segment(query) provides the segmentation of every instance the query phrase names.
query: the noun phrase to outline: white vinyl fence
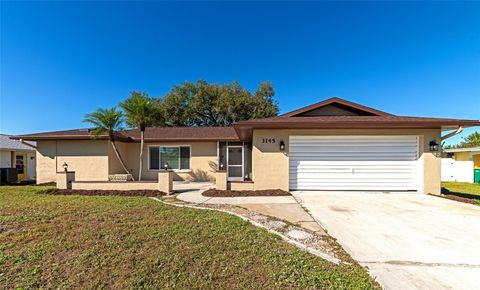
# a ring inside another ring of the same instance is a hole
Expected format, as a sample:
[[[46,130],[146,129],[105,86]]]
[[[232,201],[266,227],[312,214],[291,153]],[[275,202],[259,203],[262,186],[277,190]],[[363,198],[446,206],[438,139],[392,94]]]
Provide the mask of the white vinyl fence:
[[[441,182],[447,182],[451,181],[466,182],[473,183],[474,179],[474,166],[473,161],[457,161],[452,158],[442,158],[441,163]]]

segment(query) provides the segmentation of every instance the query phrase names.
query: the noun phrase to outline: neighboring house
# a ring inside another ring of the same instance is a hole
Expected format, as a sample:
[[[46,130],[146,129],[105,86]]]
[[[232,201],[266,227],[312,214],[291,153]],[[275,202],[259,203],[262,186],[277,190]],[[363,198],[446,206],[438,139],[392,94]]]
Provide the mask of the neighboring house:
[[[9,135],[0,134],[0,168],[17,168],[17,176],[19,181],[28,180],[36,180],[36,163],[35,142],[23,142],[19,140],[11,140]]]
[[[477,177],[475,181],[474,174],[475,169],[480,169],[480,147],[473,147],[469,148],[452,148],[443,150],[442,166],[442,170],[441,181],[449,181],[470,182],[468,183],[479,182]]]
[[[457,161],[473,161],[475,169],[476,168],[480,168],[480,147],[472,147],[470,148],[456,148],[444,149],[443,151],[446,155],[448,158],[452,158]]]
[[[386,191],[395,190],[440,193],[440,144],[442,131],[480,125],[479,120],[467,120],[397,116],[337,98],[332,98],[276,117],[237,122],[231,127],[147,128],[145,135],[145,147],[143,175],[145,179],[156,180],[159,172],[166,165],[175,171],[177,180],[213,180],[217,169],[227,170],[231,189],[266,189],[277,188],[285,190],[367,190]],[[94,139],[89,130],[70,130],[26,135],[14,137],[37,141],[37,183],[55,181],[57,171],[62,171],[63,162],[68,163],[68,169],[76,172],[76,181],[107,181],[109,174],[123,173],[106,136],[101,136]],[[116,134],[119,150],[133,176],[138,176],[140,131],[128,130]]]

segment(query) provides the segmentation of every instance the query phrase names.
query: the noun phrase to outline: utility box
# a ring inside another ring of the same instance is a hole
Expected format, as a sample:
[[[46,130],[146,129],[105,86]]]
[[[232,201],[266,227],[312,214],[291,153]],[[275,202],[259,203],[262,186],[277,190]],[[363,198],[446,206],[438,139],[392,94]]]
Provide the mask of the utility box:
[[[476,169],[474,169],[474,183],[480,183],[480,168]]]

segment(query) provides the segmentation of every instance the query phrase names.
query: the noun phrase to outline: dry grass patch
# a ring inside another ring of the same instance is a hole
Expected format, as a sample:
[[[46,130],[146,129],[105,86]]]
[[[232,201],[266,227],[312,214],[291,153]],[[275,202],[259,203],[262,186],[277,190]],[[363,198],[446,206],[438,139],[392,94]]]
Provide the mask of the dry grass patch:
[[[368,275],[364,269],[356,265],[343,265],[337,266],[285,243],[277,237],[238,218],[220,212],[181,208],[164,205],[145,197],[39,195],[34,193],[45,188],[32,186],[22,187],[0,187],[0,227],[4,228],[0,235],[0,288],[107,288],[111,289],[128,288],[265,288],[269,289],[288,288],[310,288],[367,289],[380,287]]]

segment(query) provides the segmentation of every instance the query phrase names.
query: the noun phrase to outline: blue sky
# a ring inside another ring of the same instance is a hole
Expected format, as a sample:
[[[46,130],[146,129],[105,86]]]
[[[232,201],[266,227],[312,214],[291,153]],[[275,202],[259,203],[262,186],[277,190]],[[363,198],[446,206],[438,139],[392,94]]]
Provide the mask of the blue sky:
[[[340,97],[395,114],[424,116],[480,119],[480,2],[450,3],[414,2],[323,2],[319,3],[267,2],[178,2],[9,2],[1,1],[1,66],[0,133],[16,134],[86,127],[81,121],[84,115],[99,107],[111,107],[129,95],[130,90],[146,91],[153,96],[162,96],[175,84],[202,79],[212,82],[230,82],[236,80],[253,91],[261,80],[273,82],[281,111],[286,112],[334,96]]]

